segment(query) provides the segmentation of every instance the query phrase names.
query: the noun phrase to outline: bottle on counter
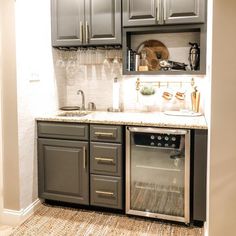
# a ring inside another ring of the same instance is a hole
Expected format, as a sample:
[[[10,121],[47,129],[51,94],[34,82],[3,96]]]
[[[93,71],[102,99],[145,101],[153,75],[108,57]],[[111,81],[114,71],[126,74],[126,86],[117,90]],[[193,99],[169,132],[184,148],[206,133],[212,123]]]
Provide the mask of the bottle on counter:
[[[199,112],[200,100],[200,92],[198,91],[196,86],[195,85],[194,90],[191,94],[192,110],[193,111],[198,113]]]

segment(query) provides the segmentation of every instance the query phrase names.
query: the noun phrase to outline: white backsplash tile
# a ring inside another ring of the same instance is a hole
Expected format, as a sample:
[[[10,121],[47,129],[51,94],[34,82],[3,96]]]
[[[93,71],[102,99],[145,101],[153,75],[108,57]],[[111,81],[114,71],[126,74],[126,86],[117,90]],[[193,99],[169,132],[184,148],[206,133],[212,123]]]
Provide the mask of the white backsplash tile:
[[[74,59],[74,67],[71,71],[66,65],[66,61],[65,60],[64,67],[58,66],[58,59],[60,63],[61,54],[68,57],[68,52],[58,52],[58,50],[54,49],[54,59],[55,71],[58,93],[58,99],[59,107],[64,106],[81,105],[81,97],[77,95],[77,90],[82,89],[85,94],[85,104],[87,108],[88,102],[94,102],[98,110],[106,110],[107,108],[112,106],[112,87],[114,78],[118,77],[120,84],[120,102],[124,110],[155,111],[159,111],[185,109],[191,109],[191,95],[192,89],[190,82],[193,76],[139,76],[142,82],[146,80],[151,81],[160,81],[162,85],[160,88],[156,87],[156,93],[152,96],[143,96],[136,89],[136,82],[137,76],[121,76],[121,64],[118,72],[112,69],[112,62],[109,68],[108,66],[101,64],[94,64],[85,65],[80,63],[79,60],[84,62],[86,62],[86,53],[78,60]],[[201,93],[201,112],[204,112],[204,77],[197,76],[199,77],[195,77],[195,81]],[[186,91],[186,97],[184,101],[180,101],[174,97],[177,91]],[[167,91],[173,94],[173,98],[169,101],[162,98],[163,91]],[[184,83],[170,83],[165,85],[166,81],[174,82],[179,81]],[[99,61],[104,61],[106,55],[103,51],[103,59]],[[181,52],[186,51],[186,48]],[[180,47],[179,49],[175,49],[181,51]],[[74,58],[78,58],[75,55]],[[185,82],[189,82],[186,85]]]

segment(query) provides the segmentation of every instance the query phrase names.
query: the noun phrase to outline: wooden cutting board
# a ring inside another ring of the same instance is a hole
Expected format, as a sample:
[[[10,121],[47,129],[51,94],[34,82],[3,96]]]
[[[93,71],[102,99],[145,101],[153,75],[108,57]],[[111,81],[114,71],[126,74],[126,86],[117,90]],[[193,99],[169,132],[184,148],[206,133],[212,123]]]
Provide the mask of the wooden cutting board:
[[[138,53],[145,52],[146,54],[146,60],[148,61],[148,65],[149,71],[155,71],[160,70],[159,60],[165,60],[169,59],[169,52],[166,46],[161,42],[157,40],[149,40],[145,41],[138,46],[137,51]]]

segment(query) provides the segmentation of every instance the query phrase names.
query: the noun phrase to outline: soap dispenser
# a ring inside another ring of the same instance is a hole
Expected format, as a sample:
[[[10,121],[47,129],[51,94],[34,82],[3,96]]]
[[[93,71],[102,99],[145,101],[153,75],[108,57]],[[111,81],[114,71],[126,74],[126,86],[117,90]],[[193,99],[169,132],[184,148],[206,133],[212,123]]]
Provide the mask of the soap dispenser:
[[[200,92],[198,91],[196,86],[195,85],[194,90],[191,94],[192,110],[193,111],[198,113],[199,112],[200,98]]]

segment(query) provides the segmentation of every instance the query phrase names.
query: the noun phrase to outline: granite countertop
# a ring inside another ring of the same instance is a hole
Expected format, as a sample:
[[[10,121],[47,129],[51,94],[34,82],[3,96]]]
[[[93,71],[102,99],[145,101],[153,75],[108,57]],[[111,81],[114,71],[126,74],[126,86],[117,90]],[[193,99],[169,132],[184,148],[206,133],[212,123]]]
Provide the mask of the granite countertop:
[[[89,112],[88,115],[79,117],[74,115],[82,112],[76,111],[78,112],[66,112],[71,115],[72,116],[65,116],[66,113],[61,111],[55,114],[42,116],[36,118],[37,121],[67,122],[86,123],[96,124],[95,123],[103,124],[126,125],[145,126],[160,127],[192,129],[207,129],[207,125],[206,120],[204,116],[196,116],[192,117],[184,116],[175,116],[167,115],[162,112],[117,112],[119,113],[111,112],[105,112],[101,111]]]

